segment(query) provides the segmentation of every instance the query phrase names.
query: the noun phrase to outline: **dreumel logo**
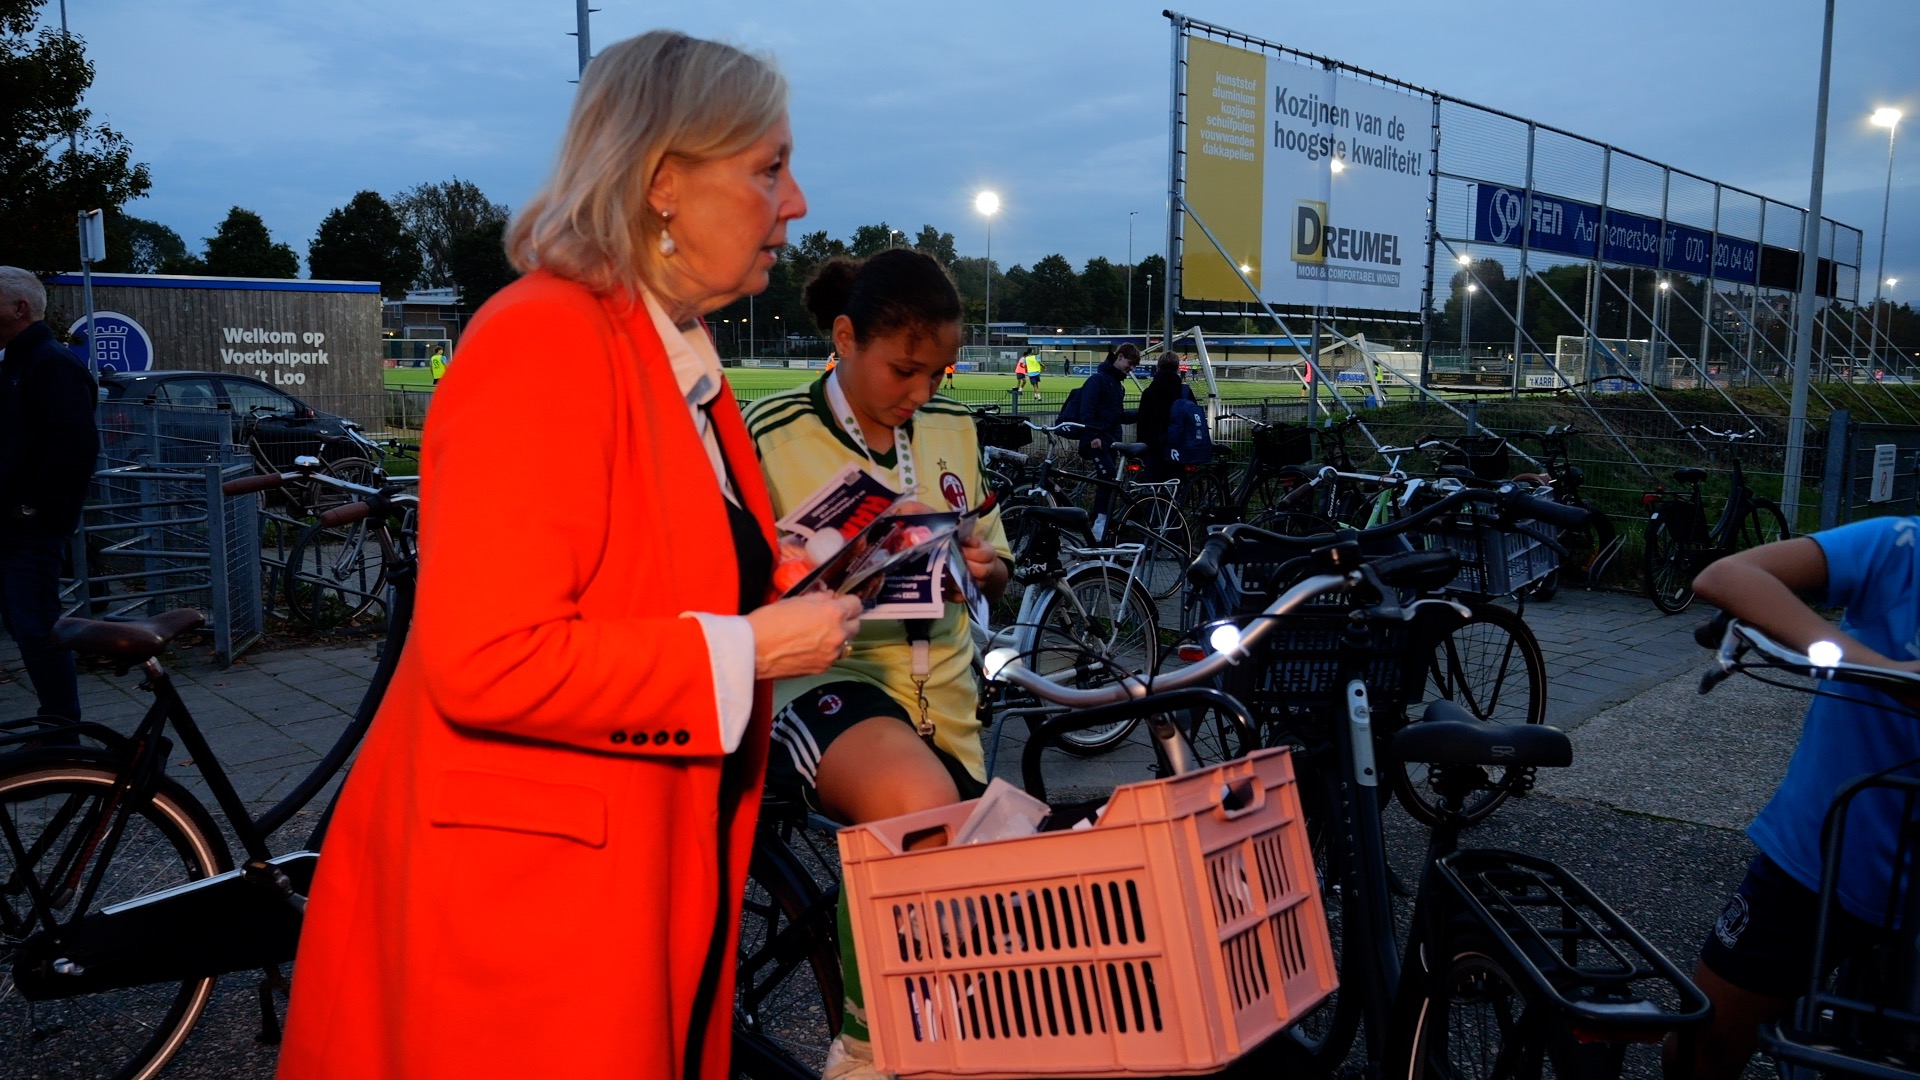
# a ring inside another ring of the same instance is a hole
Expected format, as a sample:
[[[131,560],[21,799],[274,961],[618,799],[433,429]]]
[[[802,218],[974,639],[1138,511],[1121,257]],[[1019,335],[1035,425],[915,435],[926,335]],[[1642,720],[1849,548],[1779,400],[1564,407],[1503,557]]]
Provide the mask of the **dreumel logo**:
[[[137,320],[122,313],[111,311],[96,311],[93,316],[93,334],[89,347],[94,358],[93,366],[100,372],[130,373],[152,370],[154,351],[150,336]],[[68,336],[85,341],[88,320],[83,315],[69,327]],[[88,359],[83,350],[82,359]]]

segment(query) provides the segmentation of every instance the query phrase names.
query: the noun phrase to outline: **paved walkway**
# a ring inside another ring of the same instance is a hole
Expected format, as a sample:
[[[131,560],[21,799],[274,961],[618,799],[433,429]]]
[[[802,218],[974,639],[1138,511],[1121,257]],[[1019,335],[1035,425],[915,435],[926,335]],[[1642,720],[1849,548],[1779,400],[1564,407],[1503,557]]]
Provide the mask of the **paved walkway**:
[[[1690,637],[1708,611],[1663,618],[1638,594],[1564,591],[1552,602],[1531,604],[1525,611],[1549,658],[1550,722],[1573,731],[1576,767],[1542,772],[1535,797],[1514,802],[1476,833],[1476,841],[1537,851],[1573,868],[1681,964],[1690,964],[1697,941],[1752,850],[1738,830],[1771,791],[1793,745],[1805,699],[1786,691],[1736,682],[1704,699],[1693,690],[1709,656]],[[375,663],[375,643],[355,642],[260,651],[220,670],[204,648],[187,648],[170,661],[183,693],[245,797],[258,808],[270,803],[319,759],[351,715]],[[214,1004],[168,1077],[271,1077],[275,1054],[251,1040],[257,1024],[253,976],[223,978]],[[82,702],[88,717],[126,730],[137,719],[149,698],[136,690],[137,676],[93,668],[82,674]],[[0,717],[30,714],[34,703],[10,640],[0,637],[0,704]],[[181,754],[172,773],[198,788]],[[1652,1077],[1655,1068],[1641,1061],[1629,1073]],[[1768,1075],[1757,1063],[1749,1077]]]

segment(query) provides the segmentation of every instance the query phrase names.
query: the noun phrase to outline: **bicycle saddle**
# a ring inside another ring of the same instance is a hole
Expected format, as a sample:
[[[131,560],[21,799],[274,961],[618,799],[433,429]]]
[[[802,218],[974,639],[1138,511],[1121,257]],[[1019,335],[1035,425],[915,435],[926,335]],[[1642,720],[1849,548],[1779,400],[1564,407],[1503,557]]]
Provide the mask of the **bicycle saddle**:
[[[1534,766],[1563,767],[1572,764],[1571,742],[1562,730],[1546,725],[1518,724],[1492,724],[1480,722],[1462,707],[1441,699],[1430,704],[1419,721],[1402,728],[1392,739],[1392,753],[1402,761],[1435,764],[1467,764],[1497,766]]]
[[[1132,457],[1141,457],[1145,455],[1148,449],[1147,443],[1139,442],[1117,442],[1112,445],[1112,449],[1120,454]]]
[[[127,665],[142,663],[161,652],[174,637],[205,625],[205,616],[197,610],[184,608],[168,611],[148,619],[108,621],[69,617],[58,619],[50,636],[55,646],[86,655],[96,655]]]
[[[1696,483],[1704,481],[1708,473],[1703,469],[1695,467],[1684,467],[1674,471],[1674,478],[1681,483]]]
[[[1074,506],[1057,507],[1045,506],[1027,506],[1020,511],[1031,520],[1044,521],[1064,528],[1085,530],[1090,526],[1091,520],[1089,513],[1086,509]]]

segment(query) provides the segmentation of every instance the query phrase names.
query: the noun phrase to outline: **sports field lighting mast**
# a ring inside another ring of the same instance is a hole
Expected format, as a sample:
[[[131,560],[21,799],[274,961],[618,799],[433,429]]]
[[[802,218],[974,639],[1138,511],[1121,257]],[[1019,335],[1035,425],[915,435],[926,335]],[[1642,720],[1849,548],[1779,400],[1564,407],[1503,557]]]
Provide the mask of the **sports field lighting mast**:
[[[983,191],[978,193],[974,201],[974,208],[986,218],[986,279],[984,317],[985,342],[990,350],[991,344],[991,282],[993,274],[993,266],[991,258],[991,225],[992,217],[1000,207],[1000,199],[994,191]]]
[[[1889,130],[1886,186],[1883,198],[1883,213],[1875,288],[1872,325],[1876,336],[1879,331],[1879,311],[1883,284],[1891,284],[1884,281],[1884,266],[1888,224],[1888,218],[1897,126],[1903,115],[1900,109],[1882,106],[1869,117],[1872,125],[1885,127]]]
[[[1133,261],[1132,256],[1134,219],[1140,211],[1128,211],[1128,248],[1127,271],[1127,336],[1130,337],[1132,332],[1132,297]]]

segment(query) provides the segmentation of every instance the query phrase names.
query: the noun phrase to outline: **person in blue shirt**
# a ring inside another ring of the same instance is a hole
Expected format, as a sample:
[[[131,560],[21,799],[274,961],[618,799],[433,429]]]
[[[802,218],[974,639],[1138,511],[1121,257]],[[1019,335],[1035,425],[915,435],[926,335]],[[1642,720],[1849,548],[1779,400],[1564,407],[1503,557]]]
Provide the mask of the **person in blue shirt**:
[[[1754,1052],[1758,1028],[1785,1015],[1793,1000],[1808,990],[1818,918],[1823,824],[1836,793],[1852,779],[1903,765],[1911,773],[1920,754],[1920,701],[1901,702],[1863,686],[1826,681],[1808,710],[1803,732],[1778,789],[1747,831],[1760,851],[1706,939],[1695,981],[1715,1005],[1710,1028],[1698,1038],[1692,1063],[1677,1061],[1676,1044],[1668,1045],[1668,1076],[1737,1078]],[[1824,639],[1840,646],[1844,660],[1920,672],[1920,517],[1876,518],[1738,553],[1707,566],[1694,583],[1698,595],[1797,650]],[[1828,927],[1829,956],[1873,948],[1896,915],[1885,910],[1897,839],[1910,824],[1893,792],[1868,792],[1853,802],[1847,821],[1847,854],[1840,871],[1836,925]],[[1837,628],[1809,607],[1802,596],[1845,610]]]

